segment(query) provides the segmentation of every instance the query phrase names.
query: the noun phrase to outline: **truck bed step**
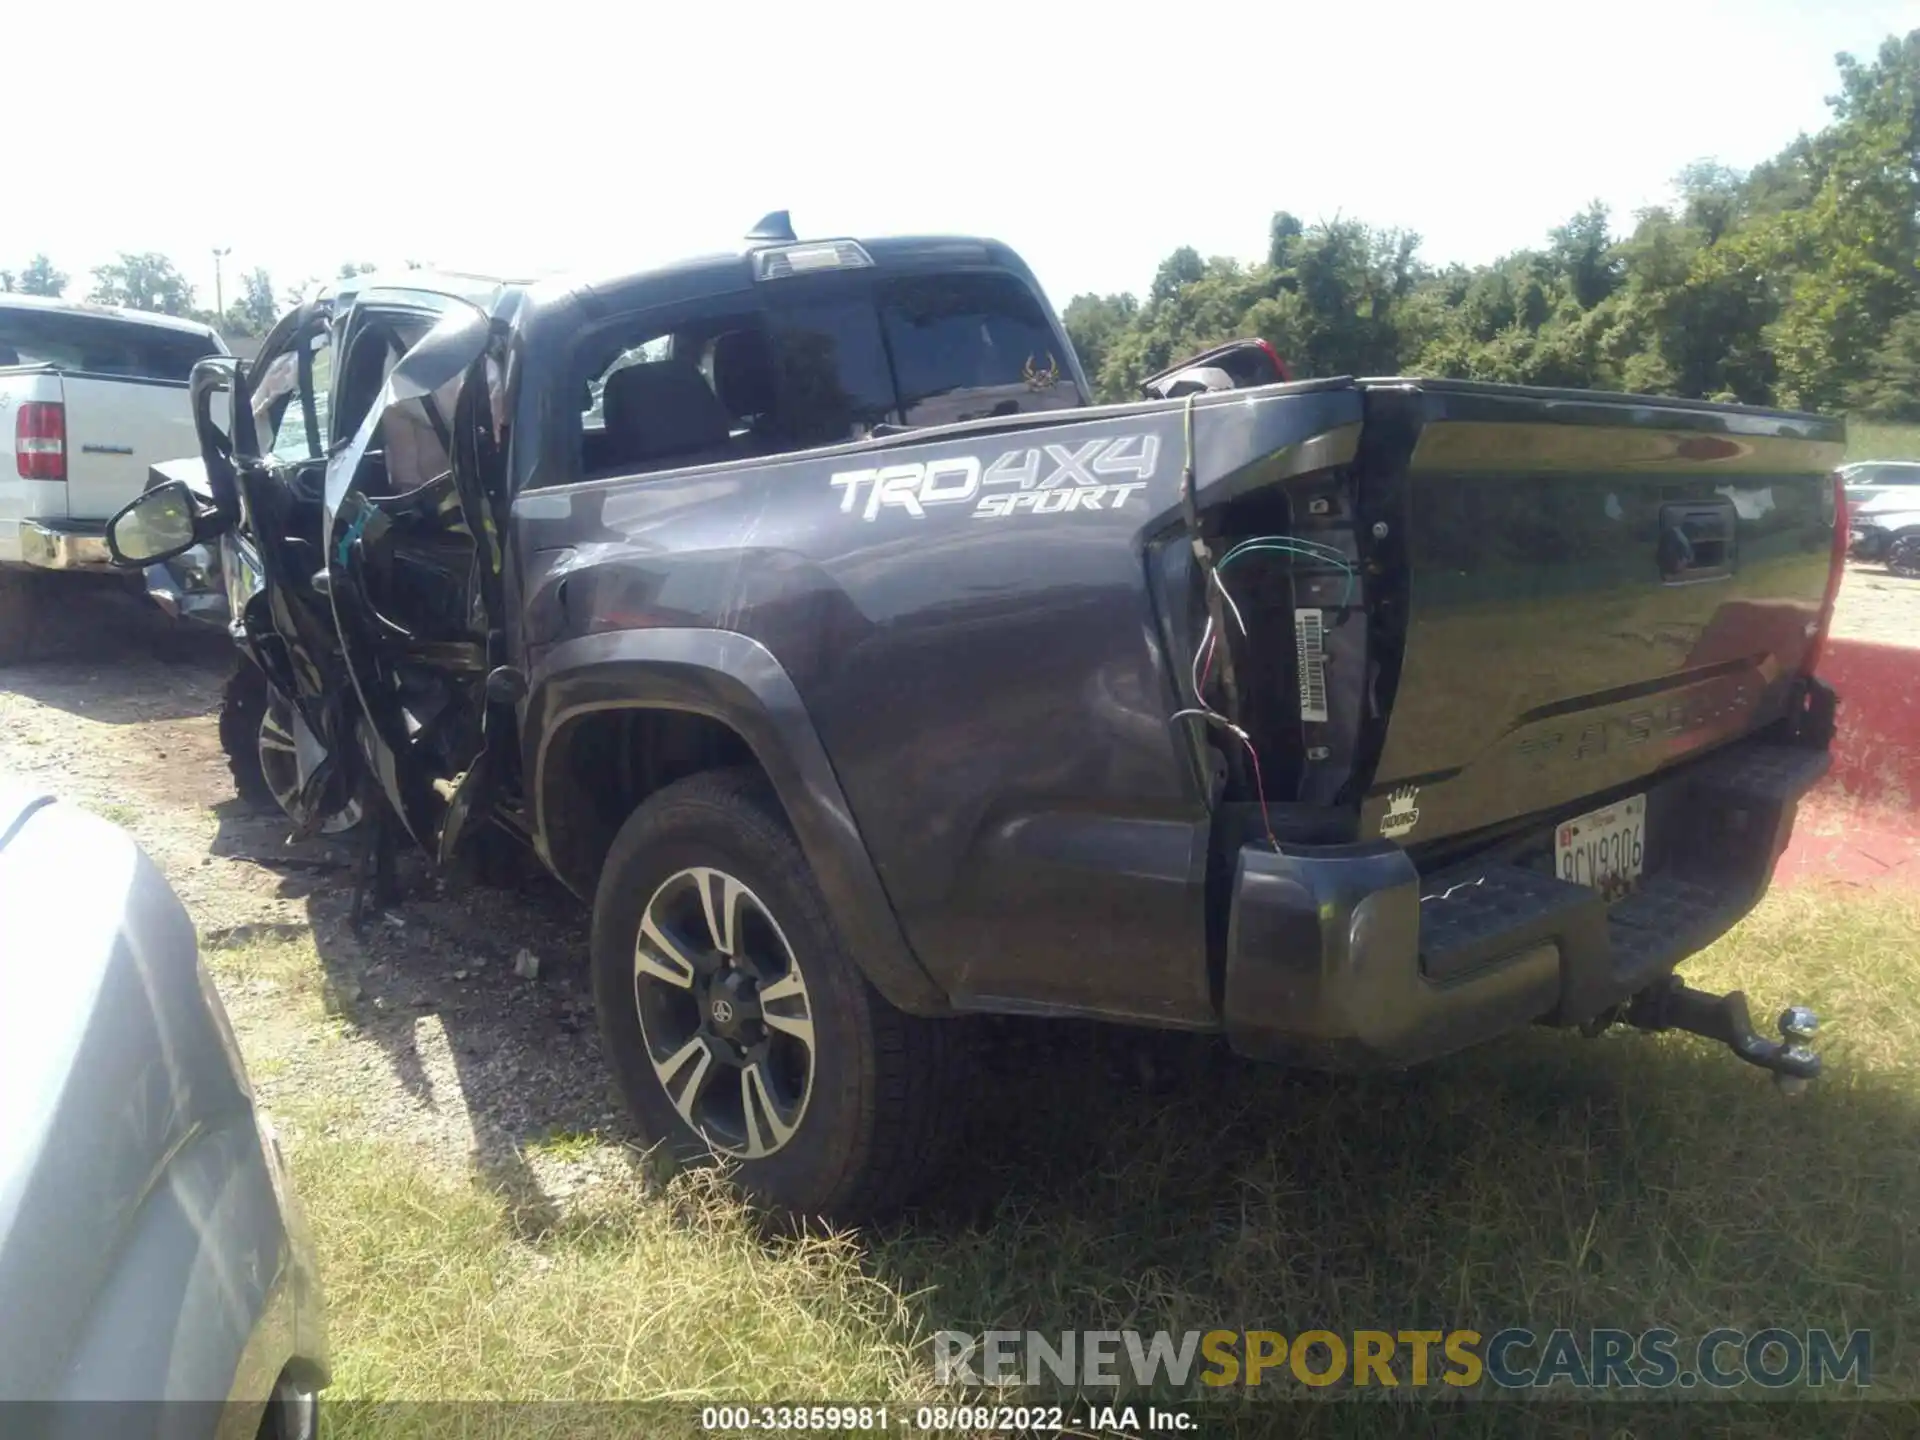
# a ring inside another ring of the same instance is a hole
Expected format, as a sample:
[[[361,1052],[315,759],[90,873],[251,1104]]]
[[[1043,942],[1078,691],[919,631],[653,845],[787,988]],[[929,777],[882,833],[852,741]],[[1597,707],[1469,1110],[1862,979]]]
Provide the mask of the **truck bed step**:
[[[1571,927],[1590,931],[1605,923],[1605,904],[1596,891],[1509,863],[1484,867],[1459,867],[1428,878],[1422,886],[1420,955],[1422,971],[1431,980],[1443,982],[1465,976],[1516,951],[1557,937]]]

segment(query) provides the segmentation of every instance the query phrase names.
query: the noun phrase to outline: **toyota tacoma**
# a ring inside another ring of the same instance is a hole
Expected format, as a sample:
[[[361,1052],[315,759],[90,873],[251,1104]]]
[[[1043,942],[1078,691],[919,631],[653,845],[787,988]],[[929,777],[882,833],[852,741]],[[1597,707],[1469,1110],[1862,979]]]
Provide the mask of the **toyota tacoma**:
[[[736,252],[627,275],[541,282],[417,315],[372,313],[333,367],[333,443],[287,459],[265,440],[291,413],[315,437],[310,385],[255,413],[248,380],[325,320],[290,314],[252,367],[204,361],[194,382],[210,494],[161,484],[116,519],[109,536],[123,564],[148,563],[239,523],[251,531],[263,581],[235,622],[286,707],[290,815],[309,827],[362,805],[366,887],[386,889],[397,837],[446,862],[471,847],[518,842],[592,908],[591,969],[607,1056],[640,1127],[678,1154],[730,1156],[748,1191],[792,1212],[870,1216],[907,1200],[941,1150],[971,1013],[1087,1018],[1219,1034],[1240,1054],[1333,1069],[1407,1066],[1526,1026],[1679,1028],[1710,1036],[1797,1087],[1818,1071],[1803,1010],[1759,1036],[1740,997],[1689,990],[1674,968],[1739,921],[1763,894],[1802,795],[1826,769],[1835,698],[1814,676],[1848,540],[1836,478],[1844,427],[1824,417],[1690,401],[1406,378],[1240,384],[1218,353],[1194,382],[1156,376],[1156,399],[1100,406],[1028,267],[1000,243],[959,238],[799,241],[776,213]]]

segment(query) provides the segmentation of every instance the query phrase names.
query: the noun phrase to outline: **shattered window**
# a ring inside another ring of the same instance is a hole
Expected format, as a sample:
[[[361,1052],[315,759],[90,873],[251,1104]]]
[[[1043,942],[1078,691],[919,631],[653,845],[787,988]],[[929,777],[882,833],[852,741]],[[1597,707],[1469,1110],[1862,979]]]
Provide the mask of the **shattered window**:
[[[311,340],[311,390],[302,395],[297,351],[288,351],[276,357],[254,383],[253,404],[257,434],[270,438],[266,449],[275,458],[288,463],[317,458],[321,455],[328,411],[328,390],[331,374],[329,337],[322,333]],[[312,404],[317,429],[311,435],[307,426],[307,405]]]
[[[307,458],[304,419],[296,399],[298,387],[298,358],[296,352],[287,350],[274,357],[262,371],[249,376],[254,432],[258,443],[276,458],[285,459]]]

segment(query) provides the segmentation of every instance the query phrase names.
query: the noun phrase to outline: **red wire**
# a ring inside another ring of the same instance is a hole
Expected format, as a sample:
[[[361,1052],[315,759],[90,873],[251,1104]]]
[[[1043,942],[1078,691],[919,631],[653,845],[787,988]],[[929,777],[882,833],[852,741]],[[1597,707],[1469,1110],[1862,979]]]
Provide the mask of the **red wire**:
[[[1202,667],[1199,690],[1203,693],[1210,675],[1212,661],[1218,636],[1209,635]],[[1195,698],[1204,704],[1201,694],[1197,694]]]
[[[1249,754],[1256,784],[1256,792],[1260,808],[1263,824],[1268,840],[1276,852],[1279,848],[1277,838],[1272,829],[1258,755],[1250,739],[1242,735],[1242,742]]]

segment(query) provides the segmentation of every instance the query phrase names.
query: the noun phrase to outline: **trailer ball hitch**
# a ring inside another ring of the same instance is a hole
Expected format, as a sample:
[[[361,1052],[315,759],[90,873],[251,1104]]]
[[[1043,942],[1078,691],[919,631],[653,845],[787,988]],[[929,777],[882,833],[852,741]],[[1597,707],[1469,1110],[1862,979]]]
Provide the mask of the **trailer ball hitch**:
[[[1721,995],[1691,989],[1675,976],[1634,996],[1624,1017],[1631,1026],[1652,1032],[1679,1030],[1723,1043],[1743,1060],[1771,1072],[1777,1085],[1787,1094],[1800,1094],[1821,1072],[1821,1059],[1808,1044],[1818,1029],[1817,1015],[1801,1004],[1788,1007],[1777,1020],[1781,1040],[1765,1039],[1754,1031],[1746,999],[1740,990]]]

